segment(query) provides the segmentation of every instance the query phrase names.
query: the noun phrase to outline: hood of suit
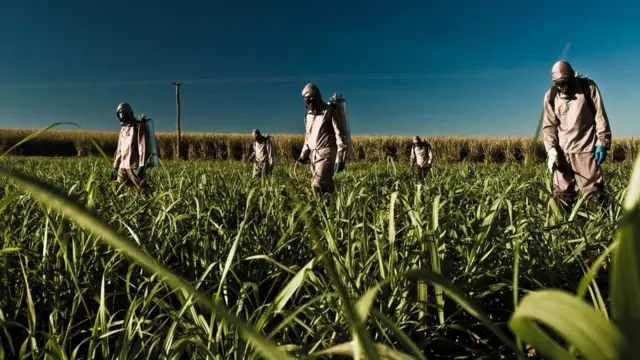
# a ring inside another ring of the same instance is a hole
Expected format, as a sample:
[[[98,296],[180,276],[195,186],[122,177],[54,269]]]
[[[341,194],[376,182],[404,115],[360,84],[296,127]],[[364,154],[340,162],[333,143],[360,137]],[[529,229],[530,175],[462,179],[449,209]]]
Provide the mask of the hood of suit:
[[[116,113],[121,122],[124,122],[122,118],[121,120],[119,114],[121,111],[123,112],[127,115],[126,122],[132,123],[135,118],[134,117],[134,113],[131,106],[128,103],[124,102],[118,105]]]
[[[551,72],[553,82],[560,82],[569,80],[575,77],[575,73],[572,67],[568,62],[564,61],[557,61],[553,66]]]
[[[313,83],[308,83],[303,89],[301,94],[304,100],[307,107],[312,110],[319,108],[322,103],[322,95],[319,88]]]
[[[267,137],[263,136],[260,131],[259,129],[255,129],[252,131],[252,135],[255,141],[259,141],[260,142],[264,141]]]

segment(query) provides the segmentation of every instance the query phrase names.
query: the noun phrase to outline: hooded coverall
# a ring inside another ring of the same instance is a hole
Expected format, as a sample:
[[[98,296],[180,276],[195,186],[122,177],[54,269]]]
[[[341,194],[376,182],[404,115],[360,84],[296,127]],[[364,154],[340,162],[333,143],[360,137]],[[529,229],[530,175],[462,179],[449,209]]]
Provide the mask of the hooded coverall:
[[[553,108],[550,102],[551,89],[545,93],[544,100],[543,125],[543,134],[544,142],[547,153],[552,149],[556,149],[558,156],[557,170],[553,174],[554,195],[570,203],[574,202],[576,197],[575,185],[577,184],[583,194],[587,194],[588,198],[599,202],[603,200],[604,184],[604,179],[600,168],[596,163],[594,152],[596,146],[601,146],[608,150],[611,144],[611,131],[606,111],[597,84],[591,80],[587,80],[595,109],[594,115],[581,88],[577,85],[572,86],[565,94],[558,92],[555,98]]]
[[[147,158],[146,149],[146,129],[143,123],[135,119],[133,111],[131,107],[128,103],[122,103],[118,105],[117,112],[124,110],[128,115],[129,122],[121,122],[118,144],[113,165],[114,169],[117,169],[117,180],[118,184],[125,183],[128,185],[133,185],[138,188],[142,185],[143,179],[136,174],[137,167],[144,166]]]
[[[426,175],[431,167],[433,155],[432,150],[431,144],[426,141],[421,141],[413,143],[412,150],[411,148],[410,164],[412,167],[416,163],[418,170],[418,178],[423,179]]]
[[[345,123],[337,109],[329,104],[320,101],[318,109],[308,110],[304,119],[306,130],[304,142],[300,158],[309,159],[311,172],[313,177],[312,186],[315,190],[321,194],[326,193],[332,193],[335,189],[333,177],[335,170],[336,161],[343,164],[346,162],[347,141],[346,136],[347,132]],[[321,99],[321,94],[319,89],[315,87],[315,96]]]
[[[252,178],[256,179],[262,176],[264,169],[264,174],[269,175],[273,169],[276,159],[276,153],[272,137],[268,135],[264,136],[260,135],[257,140],[253,141],[252,147],[253,151],[249,159],[253,161],[253,169]]]

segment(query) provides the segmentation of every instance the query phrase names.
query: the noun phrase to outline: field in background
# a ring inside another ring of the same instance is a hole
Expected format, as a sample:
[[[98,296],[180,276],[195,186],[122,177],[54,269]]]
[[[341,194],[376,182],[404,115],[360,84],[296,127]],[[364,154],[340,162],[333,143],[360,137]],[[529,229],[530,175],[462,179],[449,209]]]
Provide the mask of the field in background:
[[[250,184],[250,164],[235,162],[224,164],[167,161],[166,166],[148,171],[156,191],[140,198],[125,189],[116,190],[107,180],[110,161],[93,158],[1,158],[0,166],[31,175],[71,196],[114,227],[117,232],[213,299],[217,293],[231,313],[292,353],[308,354],[351,340],[350,325],[327,268],[312,249],[312,237],[300,215],[306,210],[350,297],[355,300],[380,283],[387,281],[374,296],[366,327],[374,341],[413,355],[412,343],[429,358],[516,358],[505,344],[448,296],[444,297],[425,282],[400,276],[414,267],[430,269],[447,277],[467,296],[476,301],[498,327],[511,335],[505,324],[515,309],[514,299],[547,286],[575,291],[586,270],[610,243],[622,210],[618,204],[629,179],[631,166],[605,163],[604,170],[610,202],[589,220],[585,212],[568,213],[557,207],[549,191],[549,175],[543,166],[453,164],[433,169],[424,185],[413,182],[407,165],[356,163],[336,176],[337,192],[330,202],[311,197],[306,167],[293,174],[290,166],[276,166],[271,181],[259,186]],[[9,358],[36,348],[67,356],[76,351],[80,358],[163,358],[214,359],[241,358],[250,350],[235,326],[224,326],[197,306],[191,308],[184,292],[174,290],[150,273],[46,205],[41,205],[6,179],[0,178],[0,205],[0,226],[3,230],[0,259],[0,345]],[[609,287],[605,268],[585,299],[605,314]],[[292,180],[303,203],[294,201],[291,193],[283,195],[282,184]],[[244,141],[247,137],[211,136],[212,141]],[[364,138],[360,144],[375,144],[375,138]]]
[[[542,141],[525,138],[501,138],[425,137],[433,144],[436,162],[448,163],[464,161],[478,163],[520,163],[524,161],[533,145],[534,162],[543,162],[546,156]],[[112,157],[117,145],[117,132],[107,132],[51,131],[51,130],[17,147],[11,154],[30,156],[83,156],[99,154],[88,139],[95,139],[108,155]],[[250,134],[184,133],[180,153],[182,158],[191,160],[198,159],[241,160],[247,157],[252,139]],[[375,161],[385,161],[389,158],[403,162],[408,161],[412,138],[405,136],[353,136],[355,160]],[[303,141],[303,135],[276,134],[274,137],[280,161],[295,160],[299,155]],[[614,162],[631,163],[638,151],[640,143],[639,139],[615,139],[607,161]],[[173,159],[176,148],[175,133],[157,133],[160,159]],[[32,130],[0,130],[0,154],[33,132]]]

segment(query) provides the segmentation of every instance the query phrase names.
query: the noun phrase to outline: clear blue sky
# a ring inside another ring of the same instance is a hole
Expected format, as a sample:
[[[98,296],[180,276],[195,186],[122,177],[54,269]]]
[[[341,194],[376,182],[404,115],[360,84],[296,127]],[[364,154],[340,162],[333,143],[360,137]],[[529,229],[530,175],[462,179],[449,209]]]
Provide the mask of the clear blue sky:
[[[118,123],[115,112],[118,102],[129,101],[137,115],[143,112],[155,119],[157,132],[175,129],[175,105],[173,79],[182,80],[182,124],[185,132],[250,132],[254,126],[271,133],[302,133],[304,106],[299,93],[307,81],[317,82],[326,98],[334,91],[343,92],[349,103],[352,133],[491,136],[531,136],[535,131],[545,91],[550,84],[550,68],[570,41],[568,59],[576,69],[594,79],[600,86],[615,137],[640,136],[637,105],[640,101],[640,27],[638,2],[586,1],[396,1],[392,2],[328,1],[112,1],[27,0],[2,2],[0,12],[0,128],[40,128],[56,121],[73,121],[88,129],[117,131]]]

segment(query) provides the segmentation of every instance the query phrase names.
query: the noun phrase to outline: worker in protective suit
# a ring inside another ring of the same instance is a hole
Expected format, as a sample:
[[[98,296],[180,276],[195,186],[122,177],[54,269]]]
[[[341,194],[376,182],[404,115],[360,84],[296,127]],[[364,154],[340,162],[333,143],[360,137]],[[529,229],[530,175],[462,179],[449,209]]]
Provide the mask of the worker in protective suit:
[[[433,156],[431,144],[427,140],[423,141],[419,136],[415,136],[413,140],[412,149],[411,147],[410,164],[412,169],[415,165],[417,168],[417,174],[419,179],[424,179],[424,178],[431,168]]]
[[[547,166],[553,175],[554,195],[571,205],[576,201],[575,184],[579,186],[580,190],[590,200],[601,203],[604,198],[604,180],[600,166],[605,160],[611,145],[611,132],[607,114],[597,84],[590,79],[578,77],[569,63],[565,61],[558,61],[552,67],[552,79],[554,86],[546,92],[544,97],[543,130],[544,143],[548,155]]]
[[[249,157],[249,161],[253,162],[253,171],[252,178],[255,180],[260,178],[264,175],[268,175],[272,172],[276,159],[276,152],[272,136],[269,135],[263,136],[259,129],[255,129],[251,132],[254,139],[251,149],[252,149],[251,154]]]
[[[302,96],[308,110],[304,119],[306,130],[303,147],[298,162],[302,164],[309,163],[313,179],[312,184],[313,190],[318,194],[325,194],[332,193],[335,189],[333,177],[336,173],[344,170],[347,158],[347,133],[346,124],[340,112],[332,105],[324,102],[319,88],[315,84],[309,83],[302,89]]]
[[[117,108],[117,115],[121,125],[117,148],[114,158],[113,168],[111,171],[111,179],[116,181],[120,184],[124,183],[128,185],[132,185],[139,189],[143,186],[145,177],[145,165],[147,157],[146,148],[146,129],[144,123],[136,119],[131,106],[127,103],[120,103]]]

